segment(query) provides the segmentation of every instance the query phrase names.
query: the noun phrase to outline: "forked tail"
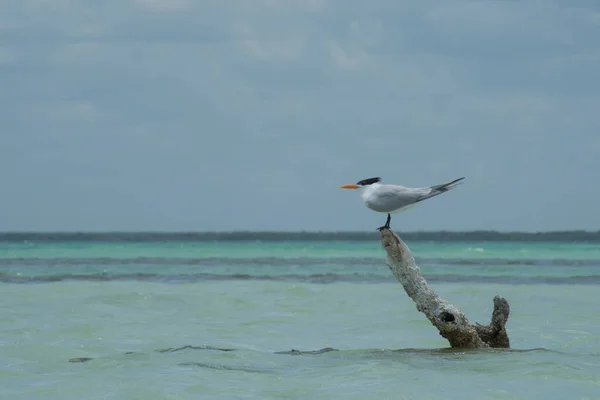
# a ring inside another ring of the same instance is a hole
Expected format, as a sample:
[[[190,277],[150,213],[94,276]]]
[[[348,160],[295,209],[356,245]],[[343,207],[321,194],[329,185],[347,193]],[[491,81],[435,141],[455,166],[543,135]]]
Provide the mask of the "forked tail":
[[[448,183],[437,185],[430,187],[432,191],[433,192],[437,192],[442,193],[452,189],[458,185],[461,184],[465,177],[460,178],[452,181]]]
[[[444,184],[436,185],[430,187],[430,192],[426,195],[419,199],[418,201],[420,201],[433,197],[450,190],[461,184],[465,177],[460,178]]]

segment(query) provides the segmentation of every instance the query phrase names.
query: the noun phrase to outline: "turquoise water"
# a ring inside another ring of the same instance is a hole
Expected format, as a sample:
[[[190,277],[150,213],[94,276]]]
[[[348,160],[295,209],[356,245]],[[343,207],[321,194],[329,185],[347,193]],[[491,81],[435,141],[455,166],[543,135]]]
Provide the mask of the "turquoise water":
[[[437,293],[462,309],[472,322],[488,323],[492,308],[492,299],[496,294],[506,297],[512,307],[508,327],[513,351],[453,351],[417,309],[385,267],[385,254],[379,242],[320,242],[0,243],[0,397],[8,399],[244,399],[390,398],[397,399],[600,399],[600,245],[590,244],[526,243],[409,243],[426,278]],[[328,347],[337,351],[309,353]]]

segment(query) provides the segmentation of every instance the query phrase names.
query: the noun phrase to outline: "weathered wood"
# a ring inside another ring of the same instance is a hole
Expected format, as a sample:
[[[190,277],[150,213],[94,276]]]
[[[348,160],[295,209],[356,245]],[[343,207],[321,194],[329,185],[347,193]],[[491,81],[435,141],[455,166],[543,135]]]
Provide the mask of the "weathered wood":
[[[474,325],[479,337],[492,348],[510,348],[510,343],[507,331],[506,330],[506,325],[510,311],[510,307],[506,299],[496,296],[494,298],[494,309],[492,313],[491,323],[485,326],[478,324]]]
[[[470,324],[467,318],[461,310],[442,299],[430,288],[421,273],[410,250],[397,234],[388,229],[381,229],[381,240],[388,257],[388,266],[395,277],[403,286],[406,292],[415,303],[418,311],[422,312],[438,330],[441,336],[447,339],[453,348],[510,348],[509,341],[505,326],[509,316],[510,308],[506,300],[497,296],[494,299],[494,309],[491,323],[485,326]]]

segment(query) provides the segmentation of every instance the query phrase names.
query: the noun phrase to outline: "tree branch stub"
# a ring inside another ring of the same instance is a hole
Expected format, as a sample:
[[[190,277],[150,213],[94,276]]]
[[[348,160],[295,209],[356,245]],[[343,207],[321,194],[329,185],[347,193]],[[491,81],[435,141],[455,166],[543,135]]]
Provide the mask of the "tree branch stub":
[[[441,336],[447,339],[453,348],[510,348],[509,341],[505,326],[509,316],[510,308],[506,300],[497,296],[494,299],[494,309],[490,325],[471,325],[467,318],[460,309],[440,298],[428,285],[421,273],[410,250],[397,234],[388,229],[382,229],[381,234],[381,240],[388,257],[388,266],[395,277],[401,283],[409,297],[415,302],[418,311],[422,312],[438,330]]]

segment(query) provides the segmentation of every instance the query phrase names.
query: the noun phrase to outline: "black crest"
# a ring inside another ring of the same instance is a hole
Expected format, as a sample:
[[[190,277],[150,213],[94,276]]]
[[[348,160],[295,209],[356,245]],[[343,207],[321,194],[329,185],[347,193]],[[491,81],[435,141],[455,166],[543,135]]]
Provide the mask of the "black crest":
[[[357,183],[357,185],[362,186],[370,185],[381,181],[381,178],[379,177],[373,177],[375,178],[370,178],[362,180]]]

